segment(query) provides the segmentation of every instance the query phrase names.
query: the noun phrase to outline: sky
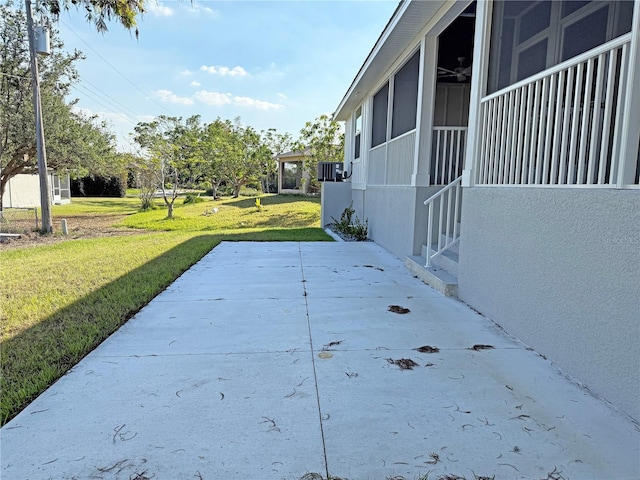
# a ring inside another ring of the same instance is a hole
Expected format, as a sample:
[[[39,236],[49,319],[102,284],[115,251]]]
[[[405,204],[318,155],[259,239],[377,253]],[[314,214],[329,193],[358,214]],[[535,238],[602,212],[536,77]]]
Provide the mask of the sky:
[[[62,13],[56,25],[66,50],[79,49],[87,57],[76,64],[81,79],[72,89],[71,97],[79,99],[77,108],[105,119],[115,133],[120,151],[136,151],[131,136],[136,123],[150,121],[158,115],[188,117],[201,114],[202,122],[240,117],[243,124],[260,131],[275,128],[278,133],[290,133],[296,140],[306,121],[312,121],[320,115],[334,112],[398,4],[397,0],[324,1],[302,0],[295,1],[189,0],[156,2],[149,0],[147,11],[138,23],[139,38],[116,23],[111,23],[107,33],[97,33],[94,26],[86,21],[81,11],[74,9]]]

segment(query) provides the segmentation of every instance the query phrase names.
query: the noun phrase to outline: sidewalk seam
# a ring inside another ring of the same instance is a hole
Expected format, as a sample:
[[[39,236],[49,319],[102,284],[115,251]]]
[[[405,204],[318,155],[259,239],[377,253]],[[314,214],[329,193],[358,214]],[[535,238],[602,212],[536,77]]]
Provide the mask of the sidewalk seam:
[[[322,443],[323,454],[324,458],[326,479],[330,478],[328,464],[324,431],[323,424],[323,418],[320,402],[318,385],[316,368],[312,336],[310,322],[309,310],[308,305],[303,262],[301,247],[299,243],[299,251],[300,265],[302,276],[303,291],[309,337],[311,360],[313,371],[316,394],[319,421]]]

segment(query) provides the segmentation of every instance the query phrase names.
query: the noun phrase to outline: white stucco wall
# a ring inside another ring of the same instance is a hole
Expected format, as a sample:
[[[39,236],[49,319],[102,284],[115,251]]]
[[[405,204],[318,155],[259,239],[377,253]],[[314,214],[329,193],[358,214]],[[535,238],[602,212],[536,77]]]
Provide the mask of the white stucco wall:
[[[344,210],[351,204],[351,182],[321,182],[321,226],[323,227],[333,222],[333,219],[339,219]]]
[[[564,371],[636,419],[640,416],[640,190],[501,188],[464,188],[459,273],[459,297],[556,364]]]
[[[432,187],[390,186],[368,186],[366,190],[353,189],[351,193],[355,213],[362,222],[369,220],[369,238],[403,260],[405,256],[420,254],[422,245],[426,243],[427,229],[427,217],[428,209],[422,202],[442,188],[438,186]]]
[[[23,208],[40,207],[40,202],[39,177],[36,175],[18,174],[10,179],[7,184],[3,197],[3,207]]]
[[[415,188],[402,186],[385,186],[381,187],[367,186],[362,222],[368,218],[370,238],[398,257],[403,258],[413,250],[413,224],[415,212]]]
[[[368,186],[366,190],[361,192],[354,190],[354,206],[356,213],[362,221],[368,218],[370,238],[374,241],[402,259],[406,256],[419,254],[421,247],[426,241],[427,208],[423,203],[426,198],[438,191],[440,187],[381,186]]]

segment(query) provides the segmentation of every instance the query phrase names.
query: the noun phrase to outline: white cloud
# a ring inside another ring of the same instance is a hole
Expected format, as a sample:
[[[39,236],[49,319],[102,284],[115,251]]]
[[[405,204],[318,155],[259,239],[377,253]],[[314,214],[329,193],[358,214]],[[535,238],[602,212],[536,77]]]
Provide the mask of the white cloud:
[[[197,81],[196,82],[195,80],[190,83],[190,86],[197,87],[201,86],[201,83]]]
[[[230,94],[221,93],[217,92],[211,92],[204,90],[202,90],[195,93],[194,97],[199,100],[208,105],[215,106],[227,105],[232,103],[232,98]]]
[[[281,93],[279,93],[276,95],[280,98],[284,100],[288,99],[288,98],[285,94]]]
[[[158,98],[164,102],[183,105],[191,105],[195,102],[190,98],[184,97],[180,97],[176,95],[169,90],[157,90],[153,95]]]
[[[200,68],[201,71],[205,71],[209,73],[218,75],[223,76],[240,77],[249,76],[248,72],[244,68],[240,66],[236,66],[231,68],[224,66],[210,66],[202,65]]]
[[[153,121],[156,117],[152,115],[144,114],[142,115],[138,115],[136,116],[136,120],[139,122],[146,122],[148,123]]]
[[[168,17],[173,15],[175,11],[169,7],[164,6],[161,2],[153,2],[153,1],[145,5],[150,13],[157,17],[162,17],[160,16]]]
[[[190,76],[194,73],[188,69],[186,69],[179,73],[184,76]]]
[[[235,96],[228,93],[213,92],[202,90],[195,93],[194,97],[204,103],[211,106],[234,105],[242,107],[254,108],[261,110],[274,110],[283,108],[283,105],[268,102],[247,97]]]
[[[219,12],[208,7],[203,7],[203,6],[196,3],[192,3],[189,9],[190,12],[196,14],[203,14],[214,18],[218,17],[219,13]]]
[[[95,114],[89,109],[84,107],[79,107],[76,105],[72,105],[71,109],[72,109],[73,112],[87,116],[91,116]]]
[[[233,98],[234,104],[247,107],[256,108],[262,110],[275,110],[280,109],[284,105],[276,104],[247,97],[239,97],[237,96]]]

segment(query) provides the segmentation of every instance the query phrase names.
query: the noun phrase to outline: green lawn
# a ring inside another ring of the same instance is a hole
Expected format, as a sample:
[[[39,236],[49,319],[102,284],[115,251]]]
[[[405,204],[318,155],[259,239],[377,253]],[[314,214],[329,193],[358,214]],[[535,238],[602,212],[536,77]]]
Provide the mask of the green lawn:
[[[174,220],[165,220],[166,210],[162,208],[146,212],[138,212],[138,199],[74,199],[72,204],[53,208],[53,217],[107,216],[126,215],[121,226],[148,230],[147,234],[72,240],[44,246],[0,251],[0,303],[1,343],[0,347],[1,379],[1,419],[4,424],[198,260],[221,241],[331,241],[319,226],[319,199],[271,195],[261,197],[262,208],[256,208],[254,198],[229,199],[186,205],[177,200]]]
[[[228,199],[183,205],[181,199],[176,200],[177,207],[172,220],[167,220],[165,208],[135,214],[128,217],[121,224],[133,228],[168,231],[193,231],[208,232],[224,230],[229,232],[244,233],[276,228],[318,228],[320,220],[320,198],[282,195],[265,195],[260,197],[261,208],[255,207],[255,198]]]

